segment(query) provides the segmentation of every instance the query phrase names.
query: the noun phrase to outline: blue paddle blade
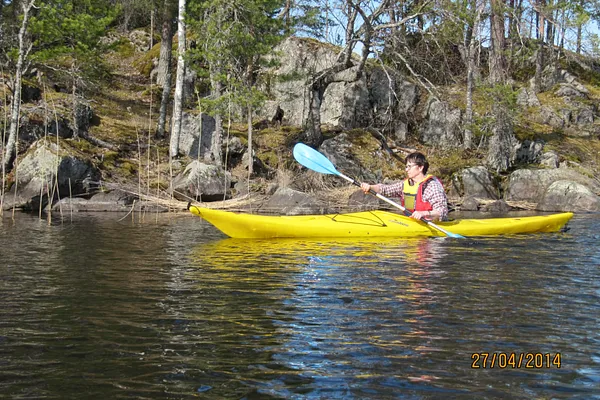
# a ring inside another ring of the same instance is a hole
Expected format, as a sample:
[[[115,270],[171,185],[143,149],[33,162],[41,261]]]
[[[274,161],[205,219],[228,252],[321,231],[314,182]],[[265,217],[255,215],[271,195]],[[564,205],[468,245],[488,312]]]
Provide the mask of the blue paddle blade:
[[[310,147],[302,143],[297,143],[294,147],[293,152],[294,158],[302,165],[312,170],[320,173],[329,174],[340,175],[332,163],[322,154]]]

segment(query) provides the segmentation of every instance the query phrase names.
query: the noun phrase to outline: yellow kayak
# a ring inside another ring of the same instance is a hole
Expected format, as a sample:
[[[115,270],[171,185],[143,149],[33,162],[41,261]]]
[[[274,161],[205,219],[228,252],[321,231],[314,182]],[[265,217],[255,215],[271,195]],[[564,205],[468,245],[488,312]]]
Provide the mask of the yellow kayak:
[[[444,234],[424,223],[399,214],[383,211],[369,211],[341,214],[310,215],[302,216],[267,216],[208,209],[190,205],[189,210],[194,214],[206,220],[228,236],[235,238],[258,239],[272,238],[381,237],[403,237],[444,236]],[[482,219],[466,219],[444,222],[436,222],[437,225],[450,232],[466,236],[480,236],[546,232],[557,232],[572,218],[573,213],[567,212],[557,214],[538,216]]]

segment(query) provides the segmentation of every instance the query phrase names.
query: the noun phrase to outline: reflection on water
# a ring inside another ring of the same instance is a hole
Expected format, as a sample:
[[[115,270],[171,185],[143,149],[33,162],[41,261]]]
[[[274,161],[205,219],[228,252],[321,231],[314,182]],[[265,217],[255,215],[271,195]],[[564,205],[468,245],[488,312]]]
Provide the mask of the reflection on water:
[[[305,240],[224,240],[219,232],[196,218],[161,218],[156,222],[119,222],[109,216],[91,216],[49,226],[33,218],[0,225],[0,394],[0,398],[181,398],[231,399],[320,398],[419,398],[593,398],[600,390],[600,281],[599,216],[575,216],[570,233],[456,240],[450,238]],[[562,368],[471,369],[472,354],[485,352],[562,354]]]

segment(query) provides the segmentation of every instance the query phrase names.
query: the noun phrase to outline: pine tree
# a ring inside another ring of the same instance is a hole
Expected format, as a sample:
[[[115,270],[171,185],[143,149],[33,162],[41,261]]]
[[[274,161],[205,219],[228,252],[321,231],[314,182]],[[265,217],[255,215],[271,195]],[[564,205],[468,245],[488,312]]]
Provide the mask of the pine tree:
[[[255,88],[266,56],[284,36],[283,21],[276,16],[284,3],[280,0],[246,0],[242,1],[212,0],[194,4],[190,11],[192,16],[190,24],[194,35],[197,39],[197,44],[191,55],[196,64],[208,78],[211,88],[211,95],[204,100],[205,108],[215,116],[216,126],[211,147],[212,151],[211,157],[213,162],[222,166],[221,146],[223,139],[222,122],[228,103],[233,102],[246,112],[246,118],[248,122],[249,144],[249,170],[252,171],[252,126],[251,121],[253,109],[264,101],[264,95]]]

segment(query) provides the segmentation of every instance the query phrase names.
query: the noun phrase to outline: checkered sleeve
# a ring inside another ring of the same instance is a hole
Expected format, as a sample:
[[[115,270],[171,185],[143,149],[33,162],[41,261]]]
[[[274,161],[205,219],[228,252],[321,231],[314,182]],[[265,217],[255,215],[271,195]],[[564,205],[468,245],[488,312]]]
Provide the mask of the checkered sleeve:
[[[398,198],[403,199],[403,185],[404,183],[405,182],[401,181],[396,183],[385,185],[387,184],[380,184],[380,192],[383,196],[388,197],[394,197]]]
[[[436,178],[429,181],[423,191],[423,200],[431,204],[434,210],[440,213],[440,220],[446,220],[448,216],[448,210],[447,197],[445,193],[444,189],[440,181]]]

